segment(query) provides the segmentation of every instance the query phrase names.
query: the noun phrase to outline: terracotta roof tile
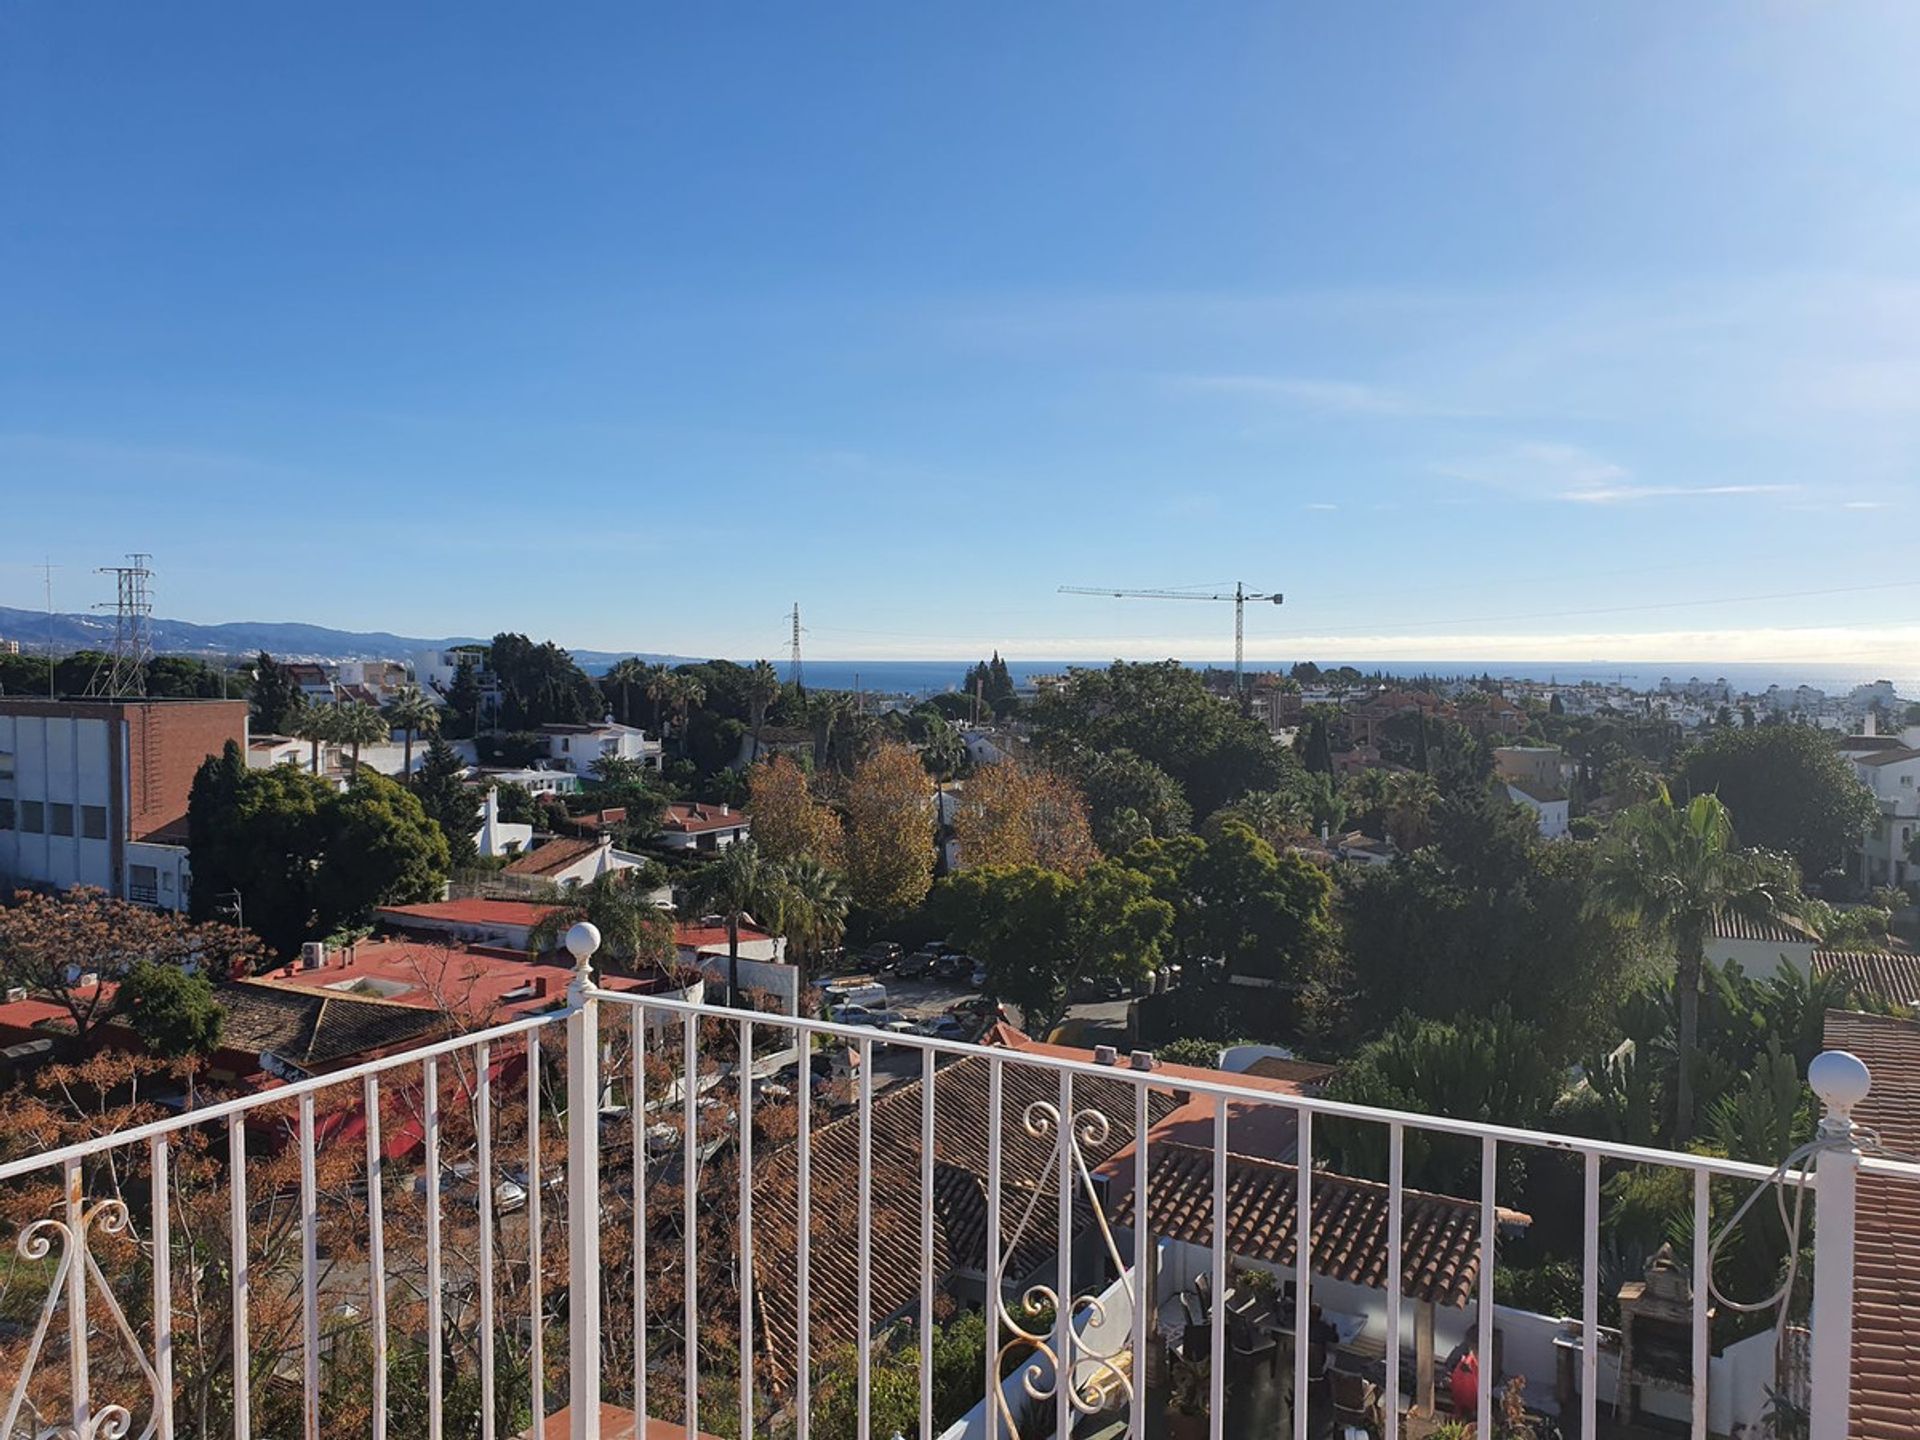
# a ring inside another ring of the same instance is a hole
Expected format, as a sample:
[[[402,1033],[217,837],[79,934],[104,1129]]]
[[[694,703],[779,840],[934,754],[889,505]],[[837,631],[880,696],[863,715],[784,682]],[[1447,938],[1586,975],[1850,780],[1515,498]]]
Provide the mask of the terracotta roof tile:
[[[1888,1006],[1909,1007],[1920,1005],[1920,954],[1906,951],[1840,951],[1818,950],[1811,955],[1812,972],[1817,975],[1832,974],[1843,975],[1852,981],[1859,995]]]
[[[582,837],[569,838],[563,837],[552,839],[517,857],[505,867],[507,873],[522,875],[541,876],[554,874],[593,854],[601,848],[602,843],[598,838]]]
[[[1712,926],[1712,936],[1717,939],[1767,942],[1785,944],[1816,944],[1818,938],[1801,923],[1788,917],[1773,919],[1758,919],[1729,914],[1716,916]]]
[[[1475,1202],[1410,1190],[1403,1191],[1403,1290],[1407,1296],[1460,1308],[1472,1297],[1479,1272],[1479,1210]],[[1315,1171],[1312,1198],[1314,1272],[1327,1278],[1377,1288],[1384,1287],[1387,1269],[1388,1188],[1382,1184]],[[1228,1157],[1228,1242],[1231,1255],[1285,1265],[1294,1263],[1294,1217],[1298,1175],[1294,1165],[1232,1155]],[[1151,1233],[1205,1246],[1212,1245],[1213,1153],[1184,1144],[1152,1146],[1148,1204]],[[1124,1187],[1112,1215],[1116,1224],[1127,1224],[1133,1214],[1131,1186]],[[1531,1223],[1523,1214],[1501,1211],[1505,1224]]]
[[[388,1051],[410,1042],[424,1043],[446,1032],[450,1018],[436,1010],[371,998],[341,995],[250,980],[224,987],[218,994],[226,1014],[221,1040],[224,1048],[267,1052],[309,1071]]]
[[[1920,1440],[1920,1246],[1920,1182],[1866,1170],[1859,1176],[1856,1227],[1853,1371],[1849,1434],[1856,1440]],[[1828,1011],[1825,1021],[1825,1044],[1859,1055],[1872,1072],[1872,1088],[1854,1114],[1859,1122],[1877,1131],[1887,1147],[1909,1155],[1920,1151],[1920,1023],[1853,1012]]]

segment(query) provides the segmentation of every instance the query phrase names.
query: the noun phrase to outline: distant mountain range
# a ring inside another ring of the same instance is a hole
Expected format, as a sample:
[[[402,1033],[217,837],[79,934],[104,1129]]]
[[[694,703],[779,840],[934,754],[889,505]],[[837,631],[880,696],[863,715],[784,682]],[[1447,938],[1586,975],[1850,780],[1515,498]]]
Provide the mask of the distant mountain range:
[[[482,637],[407,637],[385,632],[351,632],[303,623],[246,621],[207,625],[155,617],[149,622],[154,652],[210,657],[252,655],[264,650],[277,658],[330,661],[365,659],[404,659],[414,652],[484,642]],[[111,649],[115,623],[110,613],[55,613],[51,620],[51,642],[56,653],[84,649]],[[18,641],[23,651],[44,652],[49,642],[49,618],[46,613],[0,606],[0,639]],[[576,661],[592,670],[634,652],[573,651]],[[687,657],[645,654],[642,659],[683,663]]]

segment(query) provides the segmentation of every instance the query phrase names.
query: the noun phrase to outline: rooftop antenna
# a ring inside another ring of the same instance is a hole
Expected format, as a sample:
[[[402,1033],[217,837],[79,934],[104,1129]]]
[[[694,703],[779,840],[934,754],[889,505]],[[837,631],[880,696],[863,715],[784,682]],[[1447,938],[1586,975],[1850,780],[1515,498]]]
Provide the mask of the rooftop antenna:
[[[125,566],[99,568],[95,573],[115,575],[116,581],[114,648],[107,664],[95,672],[86,694],[108,698],[139,697],[146,694],[146,669],[153,656],[149,623],[152,611],[149,584],[152,577],[149,553],[131,553]],[[93,608],[108,608],[103,602]]]
[[[787,680],[790,685],[801,687],[804,682],[801,641],[802,628],[799,603],[795,601],[791,611],[791,646],[789,672]]]

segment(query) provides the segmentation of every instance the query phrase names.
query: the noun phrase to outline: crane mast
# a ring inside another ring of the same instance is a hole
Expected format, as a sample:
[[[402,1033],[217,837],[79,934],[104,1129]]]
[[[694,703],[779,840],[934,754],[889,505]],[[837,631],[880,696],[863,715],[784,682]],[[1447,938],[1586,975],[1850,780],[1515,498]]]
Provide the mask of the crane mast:
[[[1231,593],[1207,593],[1193,590],[1137,589],[1104,587],[1060,586],[1059,593],[1086,595],[1167,600],[1194,600],[1214,602],[1231,602],[1234,606],[1234,687],[1236,698],[1244,704],[1244,612],[1247,602],[1283,604],[1283,595],[1279,592],[1249,592],[1242,582],[1236,582]]]

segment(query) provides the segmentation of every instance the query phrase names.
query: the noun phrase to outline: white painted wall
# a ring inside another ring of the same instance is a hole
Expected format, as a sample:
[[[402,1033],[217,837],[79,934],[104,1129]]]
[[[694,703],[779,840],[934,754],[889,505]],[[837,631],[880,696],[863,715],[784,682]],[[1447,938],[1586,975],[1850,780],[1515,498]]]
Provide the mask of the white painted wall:
[[[66,888],[84,884],[120,894],[113,873],[112,836],[126,834],[125,794],[112,794],[111,767],[113,747],[124,744],[119,726],[107,720],[53,715],[0,715],[0,795],[12,798],[14,815],[11,827],[0,831],[0,874],[10,879]],[[103,837],[92,840],[85,835],[82,805],[106,810]],[[70,833],[55,834],[56,825]]]

